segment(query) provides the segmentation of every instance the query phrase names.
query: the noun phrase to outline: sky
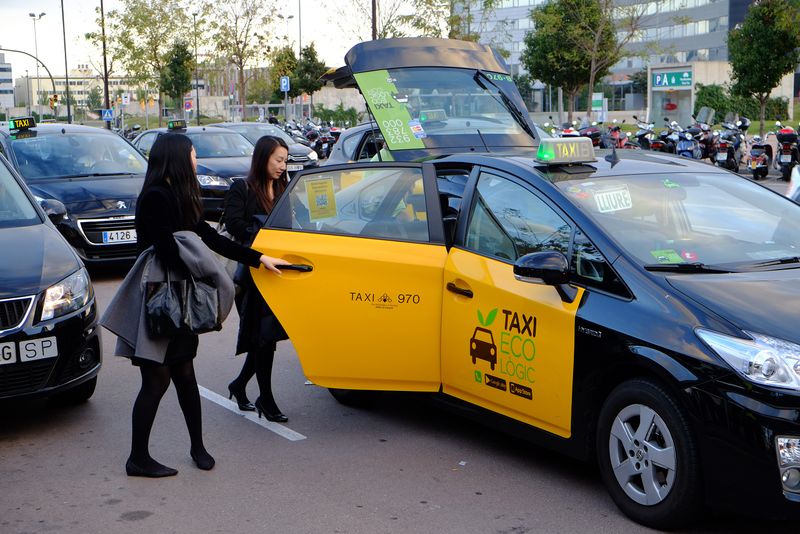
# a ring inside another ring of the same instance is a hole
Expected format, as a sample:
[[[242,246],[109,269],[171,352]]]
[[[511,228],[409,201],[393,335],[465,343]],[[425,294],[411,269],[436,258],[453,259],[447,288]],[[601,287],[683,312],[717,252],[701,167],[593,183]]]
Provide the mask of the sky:
[[[19,50],[35,55],[34,23],[29,13],[39,14],[44,12],[45,16],[36,21],[36,37],[40,59],[56,77],[65,73],[64,45],[62,25],[61,0],[0,0],[0,47]],[[358,40],[358,29],[351,25],[345,27],[341,21],[349,19],[342,13],[347,11],[348,3],[359,0],[329,0],[323,3],[318,0],[275,0],[279,13],[286,17],[276,27],[281,34],[285,34],[288,27],[288,38],[297,48],[298,36],[298,2],[301,8],[302,44],[306,47],[312,40],[320,57],[329,66],[337,67],[344,64],[344,55]],[[96,30],[94,8],[99,6],[100,0],[63,0],[68,68],[72,71],[79,64],[101,61],[101,55],[83,37],[85,33]],[[34,60],[22,54],[0,51],[12,66],[13,79],[24,76],[26,68],[32,76],[36,74],[36,64]],[[120,0],[104,0],[104,9],[106,13],[121,6]],[[40,67],[40,76],[47,73]],[[370,0],[360,0],[367,4]]]

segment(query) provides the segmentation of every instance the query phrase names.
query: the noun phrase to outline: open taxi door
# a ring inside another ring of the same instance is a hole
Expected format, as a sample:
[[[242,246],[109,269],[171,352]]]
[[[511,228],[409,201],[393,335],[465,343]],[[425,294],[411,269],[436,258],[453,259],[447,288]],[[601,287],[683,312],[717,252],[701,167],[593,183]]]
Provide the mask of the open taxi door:
[[[285,192],[252,246],[263,253],[288,260],[299,270],[285,269],[280,276],[260,268],[252,271],[258,289],[281,322],[293,343],[307,378],[321,386],[340,389],[438,391],[440,387],[440,329],[442,293],[441,280],[447,256],[434,172],[431,164],[407,163],[331,166],[299,174]]]

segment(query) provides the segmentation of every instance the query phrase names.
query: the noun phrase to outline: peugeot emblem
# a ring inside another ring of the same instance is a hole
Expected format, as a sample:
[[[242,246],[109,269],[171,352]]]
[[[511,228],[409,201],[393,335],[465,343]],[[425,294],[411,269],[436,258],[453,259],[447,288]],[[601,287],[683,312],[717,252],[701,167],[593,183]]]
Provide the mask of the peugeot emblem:
[[[117,201],[116,208],[122,210],[127,209],[128,207],[126,202],[119,200],[121,201]]]

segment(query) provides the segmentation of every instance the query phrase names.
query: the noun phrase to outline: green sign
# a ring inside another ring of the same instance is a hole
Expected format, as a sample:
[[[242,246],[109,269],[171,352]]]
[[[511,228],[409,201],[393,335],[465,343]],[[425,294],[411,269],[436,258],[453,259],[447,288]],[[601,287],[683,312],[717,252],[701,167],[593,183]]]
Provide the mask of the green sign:
[[[692,71],[678,71],[676,72],[661,72],[652,74],[652,88],[665,87],[692,87]]]
[[[426,135],[420,121],[412,118],[406,105],[396,99],[398,91],[387,69],[363,73],[358,73],[354,75],[359,87],[367,102],[390,150],[415,149],[425,148],[422,140]]]

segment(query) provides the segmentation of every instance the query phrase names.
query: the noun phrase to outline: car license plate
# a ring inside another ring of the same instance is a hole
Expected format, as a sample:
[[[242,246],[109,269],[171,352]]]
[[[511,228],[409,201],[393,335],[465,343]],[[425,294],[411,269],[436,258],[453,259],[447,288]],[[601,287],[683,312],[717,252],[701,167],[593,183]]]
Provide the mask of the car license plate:
[[[130,229],[124,230],[103,231],[103,243],[132,243],[137,241],[137,234],[135,229]]]
[[[727,160],[728,154],[727,156],[727,152],[721,153],[723,152],[721,152],[717,154],[717,160],[719,161],[723,161]]]
[[[287,171],[292,172],[298,171],[302,171],[304,167],[303,165],[297,164],[289,164],[291,165],[287,165]]]
[[[327,150],[328,146],[328,143],[323,143],[322,145],[322,149],[323,151]]]
[[[792,155],[790,154],[781,154],[780,159],[781,162],[788,163],[792,161]]]
[[[32,361],[58,357],[56,337],[48,337],[15,342],[0,343],[0,365],[17,363],[17,354],[21,363]]]

